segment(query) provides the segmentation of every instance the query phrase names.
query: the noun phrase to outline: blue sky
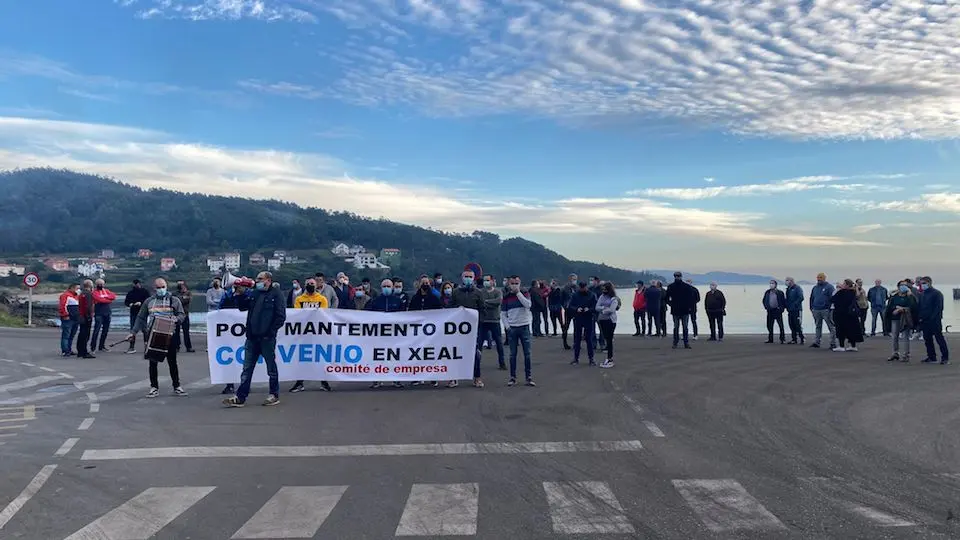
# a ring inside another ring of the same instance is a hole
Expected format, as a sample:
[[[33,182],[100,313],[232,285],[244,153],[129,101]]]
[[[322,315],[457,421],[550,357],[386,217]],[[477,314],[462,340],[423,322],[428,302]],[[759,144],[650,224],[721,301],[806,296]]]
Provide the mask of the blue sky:
[[[534,239],[566,255],[633,268],[664,267],[773,273],[936,273],[958,279],[955,239],[960,228],[960,36],[960,7],[949,1],[598,0],[579,2],[555,0],[62,0],[0,3],[0,168],[45,165],[102,173],[142,186],[286,200],[455,231],[487,230]]]

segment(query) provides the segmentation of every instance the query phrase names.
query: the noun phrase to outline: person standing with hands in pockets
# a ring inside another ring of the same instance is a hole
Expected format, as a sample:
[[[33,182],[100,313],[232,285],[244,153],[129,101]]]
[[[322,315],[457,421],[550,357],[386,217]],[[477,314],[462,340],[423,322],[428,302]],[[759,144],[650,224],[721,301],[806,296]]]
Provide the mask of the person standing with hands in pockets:
[[[274,287],[271,272],[261,272],[257,277],[254,292],[238,297],[238,310],[247,312],[245,349],[240,385],[235,395],[224,400],[223,404],[229,407],[243,407],[248,396],[254,370],[261,355],[264,359],[269,379],[269,395],[263,403],[264,407],[279,404],[279,380],[276,359],[276,348],[277,334],[284,324],[286,317],[286,306],[284,297],[279,287]]]

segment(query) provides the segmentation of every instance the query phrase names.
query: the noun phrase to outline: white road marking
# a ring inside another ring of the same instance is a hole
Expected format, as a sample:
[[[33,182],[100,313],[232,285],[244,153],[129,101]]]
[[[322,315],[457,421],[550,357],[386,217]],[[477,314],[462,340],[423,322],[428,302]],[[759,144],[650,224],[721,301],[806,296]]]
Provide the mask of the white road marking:
[[[49,372],[55,373],[56,371],[55,369],[47,367],[42,366],[38,366],[38,369]]]
[[[93,417],[89,417],[84,419],[78,427],[77,429],[80,430],[84,431],[89,429],[93,424],[95,420],[95,418]]]
[[[66,388],[60,392],[36,392],[32,395],[28,396],[0,401],[0,404],[22,404],[33,403],[65,396],[78,392],[94,388],[125,378],[125,376],[103,376],[81,382],[77,382],[73,383],[73,388]],[[57,376],[50,376],[48,377],[58,378]]]
[[[785,528],[781,521],[758,502],[740,483],[732,479],[712,479],[694,480],[672,480],[674,486],[708,529],[714,532],[721,532],[735,530],[776,530]]]
[[[475,483],[463,483],[461,484],[414,484],[412,488],[394,536],[476,536],[479,507],[479,485]]]
[[[0,438],[11,437],[13,437],[17,435],[13,433],[8,433],[6,434],[0,433]]]
[[[10,363],[14,363],[14,361],[9,359],[0,359],[0,361]]]
[[[185,389],[198,389],[203,388],[212,387],[209,381],[209,378],[201,379],[201,380],[190,383],[184,386]]]
[[[6,506],[0,513],[0,530],[4,527],[33,496],[35,496],[57,467],[57,465],[45,465],[17,497]]]
[[[298,486],[294,487],[283,487],[249,520],[231,537],[234,539],[293,538],[313,538],[319,529],[338,503],[348,486]]]
[[[0,425],[0,430],[10,430],[19,429],[27,427],[26,424],[22,424],[24,425],[1,426]]]
[[[39,376],[5,384],[0,386],[0,392],[7,392],[21,390],[63,378],[58,375],[49,375]]]
[[[99,401],[96,393],[92,392],[86,392],[86,396],[89,403],[94,403]]]
[[[147,540],[215,489],[214,487],[192,487],[158,488],[148,489],[71,535],[65,540]]]
[[[890,514],[884,512],[872,507],[853,504],[848,506],[850,511],[867,519],[882,527],[909,527],[916,526],[916,523],[911,522]]]
[[[174,447],[85,450],[83,460],[113,460],[174,458],[297,457],[348,457],[383,456],[463,455],[506,454],[537,454],[591,452],[630,452],[642,450],[641,441],[590,441],[586,442],[487,443],[455,443],[376,445],[310,446],[185,447]]]
[[[32,363],[26,362],[20,362],[21,365],[29,367],[36,367],[36,365]]]
[[[79,438],[68,438],[54,454],[56,456],[62,456],[67,454],[75,445],[79,440]]]
[[[92,413],[98,413],[100,409],[100,404],[98,403],[91,403],[89,406],[89,412]]]
[[[664,433],[654,422],[647,420],[643,420],[644,424],[651,433],[656,437],[665,437]]]
[[[887,527],[912,527],[918,524],[883,511],[877,508],[860,503],[862,496],[856,497],[857,501],[845,500],[844,492],[850,490],[852,485],[845,483],[843,477],[801,477],[802,481],[828,488],[828,491],[822,491],[820,495],[834,499],[838,504],[854,514],[873,522],[876,526]]]
[[[0,412],[0,422],[10,422],[28,420],[32,420],[36,418],[36,409],[34,405],[29,405],[10,412]],[[13,418],[1,418],[6,416],[16,416]]]
[[[71,375],[66,373],[60,372],[57,374],[64,378],[69,379],[73,379],[75,378]]]
[[[554,532],[558,534],[631,534],[636,532],[626,516],[624,510],[608,485],[604,482],[544,482],[543,486],[548,501]]]

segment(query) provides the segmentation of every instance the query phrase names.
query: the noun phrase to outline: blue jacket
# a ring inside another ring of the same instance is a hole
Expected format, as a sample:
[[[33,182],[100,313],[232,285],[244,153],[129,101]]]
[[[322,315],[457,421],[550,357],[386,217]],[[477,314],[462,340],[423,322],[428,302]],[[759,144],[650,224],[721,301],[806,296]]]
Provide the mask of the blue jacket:
[[[267,290],[253,290],[237,298],[238,310],[247,312],[246,329],[246,337],[251,338],[271,338],[275,339],[278,332],[283,326],[286,319],[286,304],[284,296],[279,287],[275,286]]]
[[[803,311],[804,295],[802,288],[795,284],[786,289],[786,306],[788,312],[799,312]]]
[[[662,300],[662,295],[660,290],[657,287],[651,286],[646,288],[644,293],[647,303],[647,312],[659,313]]]
[[[835,293],[835,287],[828,282],[815,285],[811,290],[809,301],[809,306],[811,310],[827,310],[831,308],[832,302],[832,298]]]
[[[572,295],[568,307],[569,312],[568,316],[572,315],[576,319],[583,321],[592,321],[598,300],[596,296],[588,290],[586,294],[581,294],[578,292]],[[584,312],[577,312],[578,308],[585,308]]]
[[[868,290],[867,296],[873,311],[884,311],[889,296],[889,292],[885,287],[879,286],[875,286]]]
[[[380,295],[370,300],[366,305],[365,310],[369,311],[386,312],[391,312],[406,311],[406,305],[401,297],[396,295],[389,295],[380,294]]]
[[[919,319],[922,324],[936,324],[942,321],[944,306],[944,296],[940,291],[931,286],[924,291],[920,296],[919,309]]]

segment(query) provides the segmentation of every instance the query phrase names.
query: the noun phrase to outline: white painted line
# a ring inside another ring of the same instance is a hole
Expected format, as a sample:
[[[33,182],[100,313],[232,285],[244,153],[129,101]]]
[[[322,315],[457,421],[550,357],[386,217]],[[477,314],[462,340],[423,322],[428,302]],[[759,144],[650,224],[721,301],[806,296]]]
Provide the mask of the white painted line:
[[[39,365],[38,369],[49,372],[55,373],[56,371],[57,370],[48,367],[40,366]]]
[[[73,379],[75,378],[71,375],[66,373],[60,372],[57,374],[64,378],[69,379]]]
[[[319,529],[338,503],[348,486],[298,486],[296,487],[283,487],[250,519],[231,538],[237,539],[313,538]]]
[[[642,420],[644,424],[651,433],[656,437],[665,437],[664,433],[654,422],[646,420]]]
[[[11,437],[13,437],[17,435],[13,433],[8,433],[6,434],[0,434],[0,438]]]
[[[19,413],[19,416],[18,416],[14,418],[0,418],[0,423],[13,422],[21,422],[27,419],[23,417],[23,413]]]
[[[734,530],[776,530],[785,528],[781,521],[766,509],[734,479],[707,479],[705,480],[673,480],[673,485],[707,528],[715,533]]]
[[[188,447],[174,447],[85,450],[83,460],[112,460],[178,458],[301,457],[345,457],[390,456],[457,455],[573,453],[582,452],[630,452],[642,450],[641,441],[609,441],[589,442],[486,443],[455,443],[376,445],[314,446]]]
[[[93,392],[86,392],[86,396],[89,403],[94,403],[99,401],[97,397],[97,394]]]
[[[46,375],[29,378],[19,381],[8,383],[0,386],[0,392],[7,392],[16,391],[36,386],[63,378],[58,375]]]
[[[852,512],[865,518],[871,521],[878,526],[887,527],[909,527],[916,526],[916,523],[911,522],[871,507],[860,505],[850,505],[849,508]]]
[[[93,424],[96,418],[92,417],[88,417],[83,420],[77,429],[83,431],[88,430]]]
[[[79,440],[79,438],[68,438],[54,454],[56,456],[62,456],[67,454],[75,445]]]
[[[42,487],[57,467],[57,465],[45,465],[30,482],[23,491],[0,512],[0,529],[2,529],[26,504]]]
[[[100,410],[100,404],[98,403],[91,403],[89,406],[89,412],[92,413],[98,413]]]
[[[68,537],[66,540],[146,540],[154,536],[164,527],[215,489],[214,487],[183,487],[171,488],[149,488]]]
[[[36,367],[36,365],[32,363],[26,362],[20,362],[21,365],[29,367]]]
[[[22,407],[17,410],[9,412],[0,412],[0,417],[11,416],[16,416],[13,418],[0,418],[0,422],[10,422],[28,420],[32,420],[36,418],[36,408],[32,405]]]
[[[148,379],[144,379],[144,380],[123,386],[111,391],[101,392],[97,394],[97,400],[100,402],[105,402],[135,392],[146,392],[150,384]],[[77,400],[72,400],[64,403],[67,405],[87,403],[89,401]]]
[[[33,403],[65,396],[78,392],[94,388],[125,378],[125,376],[103,376],[81,382],[73,382],[73,388],[66,388],[62,391],[58,392],[36,392],[29,396],[0,401],[0,404],[22,404]]]
[[[475,483],[463,483],[461,484],[414,484],[412,488],[394,536],[476,536],[479,507],[479,485]]]
[[[1,426],[0,425],[0,430],[10,430],[19,429],[27,427],[26,424],[22,424],[24,425]]]
[[[14,363],[14,361],[9,359],[0,359],[0,361],[10,363]]]
[[[624,510],[608,485],[604,482],[544,482],[543,486],[548,501],[554,532],[558,534],[631,534],[636,532],[626,516]]]

